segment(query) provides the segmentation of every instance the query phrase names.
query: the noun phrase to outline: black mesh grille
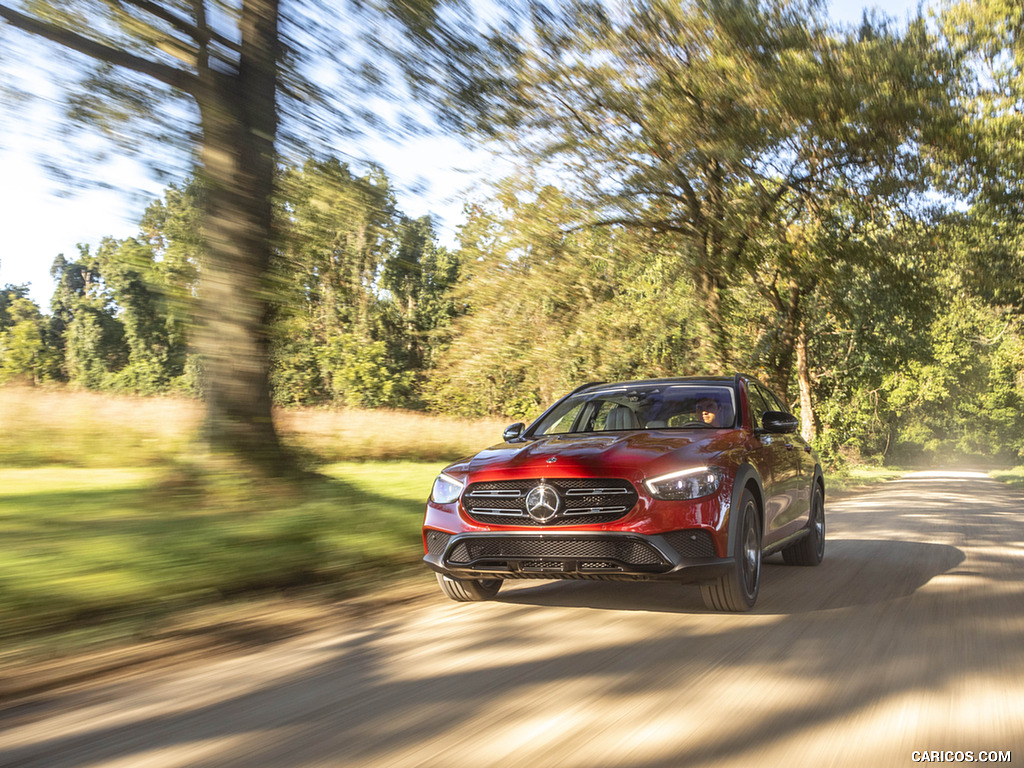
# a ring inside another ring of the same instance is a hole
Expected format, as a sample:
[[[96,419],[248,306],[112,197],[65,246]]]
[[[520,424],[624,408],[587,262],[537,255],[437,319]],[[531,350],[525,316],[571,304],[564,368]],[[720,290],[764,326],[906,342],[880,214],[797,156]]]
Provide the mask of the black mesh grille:
[[[440,556],[443,552],[451,535],[443,532],[432,530],[428,530],[426,534],[426,544],[428,554]]]
[[[664,534],[663,537],[678,553],[682,558],[712,558],[717,556],[712,535],[707,530],[682,530]]]
[[[626,538],[606,538],[592,539],[569,537],[548,538],[522,537],[482,537],[460,541],[451,551],[448,561],[454,564],[467,564],[482,561],[526,560],[533,564],[546,561],[563,562],[567,559],[593,561],[614,561],[630,566],[654,566],[667,564],[654,547],[645,542]]]
[[[462,497],[463,504],[471,518],[483,523],[523,526],[559,526],[600,524],[623,518],[635,505],[639,497],[632,484],[625,479],[581,478],[533,479],[473,483],[468,487]],[[530,490],[542,483],[554,487],[560,498],[559,514],[551,520],[541,523],[528,516],[526,509],[526,498]],[[490,496],[489,492],[510,492],[519,491],[518,497]]]

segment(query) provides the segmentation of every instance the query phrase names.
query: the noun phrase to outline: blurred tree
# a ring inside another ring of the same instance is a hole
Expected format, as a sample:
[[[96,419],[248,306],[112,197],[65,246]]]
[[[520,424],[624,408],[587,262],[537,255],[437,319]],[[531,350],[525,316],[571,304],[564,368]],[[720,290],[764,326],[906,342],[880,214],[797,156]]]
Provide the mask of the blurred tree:
[[[491,207],[474,206],[460,234],[460,283],[453,296],[461,311],[451,327],[451,340],[441,353],[425,394],[432,409],[469,415],[498,414],[518,418],[536,415],[541,406],[585,380],[699,373],[714,359],[714,349],[700,333],[691,283],[679,276],[681,260],[662,234],[617,227],[571,229],[576,213],[568,196],[550,185],[525,194],[518,188],[500,196]]]
[[[843,221],[835,220],[845,201],[909,195],[924,184],[920,148],[939,134],[948,99],[942,76],[946,62],[919,18],[902,35],[867,21],[855,35],[828,28],[819,1],[638,0],[612,11],[597,3],[574,3],[561,13],[537,13],[531,31],[495,41],[490,78],[478,114],[477,129],[523,158],[536,178],[556,178],[573,201],[574,225],[620,225],[669,235],[702,311],[703,334],[714,348],[713,368],[730,371],[740,359],[730,316],[737,308],[734,285],[750,276],[776,311],[778,350],[768,374],[774,387],[787,397],[797,350],[806,355],[806,337],[800,336],[804,303],[827,273],[819,268],[846,254],[819,250],[843,240],[841,229],[857,225],[847,204]]]
[[[117,309],[113,295],[102,279],[100,257],[91,253],[87,245],[79,245],[79,259],[71,263],[61,254],[57,256],[51,268],[51,274],[57,282],[51,301],[50,336],[56,341],[55,350],[59,356],[63,378],[73,384],[100,389],[110,385],[111,377],[123,368],[128,360],[129,350],[125,340],[125,328],[116,317]]]
[[[51,353],[45,343],[45,320],[38,306],[27,297],[27,286],[7,286],[0,293],[0,383],[15,381],[31,384],[36,384],[46,380],[52,370]]]
[[[19,299],[25,299],[29,298],[29,286],[26,284],[18,285],[6,284],[0,291],[0,330],[7,328],[12,324],[12,319],[11,310],[13,303]]]
[[[378,168],[360,178],[336,158],[322,161],[309,160],[300,168],[286,169],[282,182],[279,213],[280,245],[276,269],[277,289],[273,320],[273,387],[276,400],[287,403],[343,402],[351,406],[405,406],[413,404],[417,378],[433,360],[427,338],[448,322],[453,312],[447,293],[458,274],[452,258],[438,246],[430,219],[410,220],[396,208],[391,181]]]
[[[204,195],[202,219],[203,262],[194,341],[202,359],[202,388],[206,403],[206,439],[212,448],[273,472],[288,464],[272,422],[269,378],[268,277],[274,242],[272,195],[280,140],[309,140],[322,127],[329,140],[351,126],[354,112],[373,120],[373,106],[343,109],[344,98],[352,93],[353,77],[385,94],[390,73],[381,65],[391,32],[406,31],[416,41],[418,66],[468,52],[472,46],[456,46],[440,21],[436,2],[361,4],[351,10],[363,22],[374,11],[381,25],[397,20],[389,29],[366,30],[367,60],[331,70],[345,46],[331,7],[301,0],[194,0],[35,0],[31,2],[0,4],[0,18],[12,27],[80,54],[74,65],[86,74],[70,100],[72,118],[120,137],[122,147],[139,142],[122,128],[131,120],[166,140],[161,146],[194,148]],[[279,131],[281,113],[298,118]],[[429,73],[424,71],[417,84],[426,88]]]
[[[435,360],[436,343],[457,313],[451,294],[459,276],[459,262],[456,255],[437,244],[433,222],[429,216],[416,219],[403,218],[397,230],[397,249],[382,266],[380,285],[394,311],[385,316],[385,321],[392,317],[397,319],[389,336],[397,339],[400,347],[395,354],[404,360],[403,367],[415,371],[424,371],[431,367]]]

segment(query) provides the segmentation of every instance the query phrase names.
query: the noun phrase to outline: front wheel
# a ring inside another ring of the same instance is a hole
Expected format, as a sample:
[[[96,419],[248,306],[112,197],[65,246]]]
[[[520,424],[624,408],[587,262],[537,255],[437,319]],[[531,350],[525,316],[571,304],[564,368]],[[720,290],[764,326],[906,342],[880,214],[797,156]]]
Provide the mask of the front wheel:
[[[749,490],[744,490],[739,508],[740,518],[738,524],[739,530],[736,555],[733,569],[710,584],[701,585],[701,594],[706,607],[711,610],[740,612],[750,610],[756,602],[759,590],[761,563],[761,528],[757,503]]]
[[[457,580],[436,572],[437,581],[442,590],[450,599],[460,602],[468,602],[483,601],[491,599],[497,595],[502,583],[502,579],[484,580]]]

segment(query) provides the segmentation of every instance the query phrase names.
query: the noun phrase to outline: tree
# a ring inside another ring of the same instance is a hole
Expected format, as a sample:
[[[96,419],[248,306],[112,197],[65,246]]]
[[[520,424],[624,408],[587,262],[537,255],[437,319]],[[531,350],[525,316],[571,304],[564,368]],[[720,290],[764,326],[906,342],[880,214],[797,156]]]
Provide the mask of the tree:
[[[30,384],[36,384],[46,379],[50,368],[50,355],[45,343],[45,330],[44,319],[38,306],[28,298],[25,286],[15,286],[7,285],[0,294],[0,382],[21,381]]]
[[[421,252],[433,244],[433,232],[428,223],[418,239],[409,234],[409,222],[396,207],[391,181],[379,168],[357,177],[348,166],[335,159],[308,161],[300,168],[288,168],[283,175],[281,205],[279,209],[280,246],[275,275],[280,288],[272,317],[275,398],[284,403],[339,401],[352,406],[408,405],[415,375],[422,366],[423,359],[410,359],[409,348],[416,348],[414,339],[419,288],[407,278],[420,267]],[[406,278],[396,279],[401,270]]]
[[[498,414],[518,418],[536,415],[540,407],[583,381],[699,373],[713,360],[714,350],[699,333],[692,284],[679,276],[681,261],[664,235],[619,227],[570,229],[576,213],[567,195],[550,185],[523,194],[521,188],[498,197],[490,206],[474,206],[460,234],[460,283],[452,295],[460,310],[451,327],[451,342],[441,351],[426,390],[426,399],[434,409],[468,415]]]
[[[0,18],[12,27],[80,54],[75,64],[89,69],[84,93],[74,101],[77,115],[108,127],[125,117],[144,118],[163,108],[169,115],[160,128],[178,127],[171,135],[180,145],[190,143],[193,116],[199,133],[193,146],[205,199],[202,218],[203,261],[194,340],[202,359],[203,391],[206,403],[206,438],[212,449],[228,453],[245,462],[273,471],[286,461],[271,418],[268,274],[274,249],[273,200],[281,113],[286,100],[296,113],[310,117],[303,104],[324,105],[321,99],[330,88],[318,89],[310,77],[303,77],[304,45],[324,42],[325,28],[316,20],[326,9],[297,0],[280,0],[192,0],[42,0],[20,7],[0,3]],[[442,33],[434,2],[385,2],[378,8],[396,18],[428,50],[442,50],[437,38]],[[387,79],[380,66],[363,68],[379,87]],[[301,135],[293,126],[288,136]]]
[[[924,185],[919,150],[939,128],[946,99],[943,58],[918,18],[902,36],[870,22],[854,34],[829,28],[816,1],[638,0],[612,12],[597,4],[574,3],[564,14],[538,14],[530,33],[495,43],[493,76],[479,112],[478,129],[524,159],[535,178],[556,178],[575,205],[575,226],[622,226],[663,233],[675,242],[702,310],[704,333],[715,351],[714,367],[726,372],[738,361],[730,316],[736,309],[735,282],[751,277],[776,309],[779,347],[771,379],[785,397],[800,337],[802,303],[823,276],[815,267],[840,253],[812,253],[807,249],[835,238],[816,224],[848,201],[907,194]],[[823,232],[808,240],[794,230]]]

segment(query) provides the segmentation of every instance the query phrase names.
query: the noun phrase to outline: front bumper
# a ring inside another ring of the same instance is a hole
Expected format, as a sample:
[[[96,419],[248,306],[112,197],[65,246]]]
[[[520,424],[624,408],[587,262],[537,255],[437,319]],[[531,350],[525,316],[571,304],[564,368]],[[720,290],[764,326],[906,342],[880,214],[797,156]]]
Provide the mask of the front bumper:
[[[732,558],[717,558],[710,533],[699,529],[675,531],[657,535],[617,532],[564,531],[513,531],[452,534],[428,528],[425,532],[426,554],[423,561],[436,572],[458,579],[502,578],[553,579],[654,580],[689,582],[708,581],[727,572],[733,565]]]

